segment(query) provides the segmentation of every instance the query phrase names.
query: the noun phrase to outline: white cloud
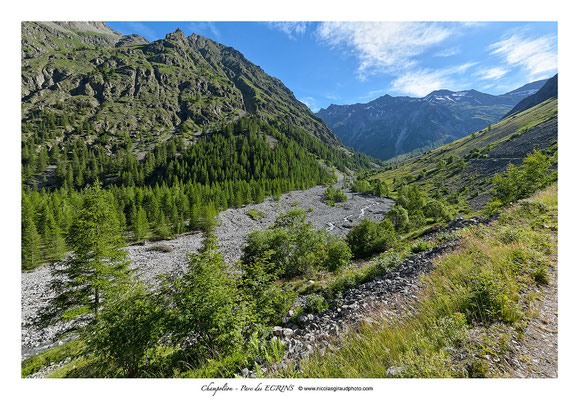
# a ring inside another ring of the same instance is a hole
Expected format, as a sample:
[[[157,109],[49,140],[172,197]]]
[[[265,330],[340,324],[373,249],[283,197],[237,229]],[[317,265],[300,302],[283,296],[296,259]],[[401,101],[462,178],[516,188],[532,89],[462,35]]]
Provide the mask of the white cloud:
[[[151,41],[155,40],[156,38],[156,34],[153,30],[143,23],[139,22],[128,22],[129,27],[139,34],[140,35]]]
[[[438,53],[433,54],[433,56],[438,57],[447,57],[459,54],[460,53],[460,49],[457,47],[453,47],[451,48],[443,49],[443,50],[436,52]]]
[[[316,99],[312,97],[307,97],[307,96],[299,99],[299,101],[300,101],[310,108],[313,112],[315,112],[319,111],[320,107]]]
[[[509,37],[493,44],[489,46],[491,54],[499,56],[509,65],[521,67],[528,71],[531,79],[538,78],[556,70],[558,66],[557,55],[557,41],[556,36],[550,35],[533,39],[525,37],[520,34],[514,34]]]
[[[406,72],[400,75],[392,82],[390,90],[396,93],[420,97],[424,96],[435,90],[443,89],[458,90],[457,86],[465,84],[456,78],[465,72],[477,63],[466,63],[461,65],[437,70],[425,69],[417,70]]]
[[[510,70],[506,68],[502,67],[491,67],[493,68],[482,69],[473,74],[475,76],[481,78],[479,79],[488,80],[496,80],[502,77],[507,74]]]
[[[452,31],[448,26],[442,23],[430,22],[321,22],[316,31],[317,35],[320,40],[334,46],[343,46],[356,56],[359,60],[358,77],[364,79],[368,76],[378,73],[391,72],[406,69],[415,65],[414,57],[422,53],[427,49],[442,42],[450,36]]]
[[[307,29],[307,22],[301,21],[296,22],[288,21],[276,21],[274,22],[267,22],[267,25],[271,28],[282,32],[286,34],[290,39],[295,40],[297,36],[303,35]]]
[[[221,33],[213,22],[193,22],[189,23],[189,28],[195,33],[200,34],[204,33],[211,32],[215,38],[220,39],[221,37]]]

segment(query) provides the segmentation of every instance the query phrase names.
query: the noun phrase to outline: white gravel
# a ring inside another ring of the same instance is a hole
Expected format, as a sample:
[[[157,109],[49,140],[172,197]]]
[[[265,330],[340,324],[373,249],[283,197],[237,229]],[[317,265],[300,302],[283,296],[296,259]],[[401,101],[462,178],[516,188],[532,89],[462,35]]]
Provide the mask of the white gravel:
[[[344,190],[348,196],[348,201],[332,207],[325,204],[323,200],[324,187],[319,186],[303,191],[296,191],[285,194],[277,202],[270,198],[260,204],[247,206],[237,209],[230,209],[220,213],[220,224],[215,232],[226,260],[233,262],[239,259],[246,235],[255,230],[264,230],[273,224],[277,216],[294,208],[301,208],[307,211],[307,219],[317,229],[325,228],[333,234],[341,236],[364,218],[378,221],[382,220],[384,212],[390,209],[394,202],[389,199],[360,195]],[[27,357],[57,340],[65,328],[59,324],[42,330],[34,326],[39,312],[48,302],[53,295],[49,288],[51,266],[44,266],[29,272],[23,272],[21,280],[22,296],[22,347],[23,357]],[[143,245],[128,246],[129,256],[138,275],[145,281],[151,283],[158,275],[172,272],[187,267],[187,254],[197,251],[201,246],[202,234],[186,234],[173,239],[159,242],[147,242]],[[264,217],[256,221],[247,215],[249,209],[255,209],[264,213]],[[155,251],[150,248],[161,243],[172,248],[170,252]]]

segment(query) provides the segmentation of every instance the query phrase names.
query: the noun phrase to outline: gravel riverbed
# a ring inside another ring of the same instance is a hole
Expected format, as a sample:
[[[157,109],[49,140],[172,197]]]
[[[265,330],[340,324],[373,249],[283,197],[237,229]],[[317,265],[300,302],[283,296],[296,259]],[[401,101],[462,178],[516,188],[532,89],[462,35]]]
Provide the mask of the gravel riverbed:
[[[246,235],[255,230],[264,230],[273,224],[277,216],[294,208],[301,208],[307,211],[307,219],[315,228],[327,230],[333,234],[343,236],[364,218],[379,221],[383,219],[384,214],[395,203],[390,199],[362,195],[345,190],[348,200],[335,206],[329,206],[323,202],[324,187],[319,186],[303,191],[295,191],[282,195],[279,202],[269,198],[260,204],[250,205],[237,209],[231,209],[221,212],[219,218],[221,223],[215,231],[225,258],[232,263],[239,259]],[[58,343],[58,338],[68,327],[63,324],[58,324],[42,329],[38,327],[39,311],[48,304],[49,300],[54,296],[49,287],[52,266],[44,266],[29,272],[23,272],[21,276],[22,316],[22,357],[27,358],[45,348]],[[168,240],[156,242],[146,242],[142,245],[134,245],[127,248],[133,267],[141,279],[148,283],[152,283],[158,275],[172,272],[187,267],[187,254],[197,251],[202,245],[202,234],[187,234]],[[264,217],[258,220],[252,219],[246,212],[251,209],[263,212]],[[153,250],[161,243],[173,249],[167,252]]]

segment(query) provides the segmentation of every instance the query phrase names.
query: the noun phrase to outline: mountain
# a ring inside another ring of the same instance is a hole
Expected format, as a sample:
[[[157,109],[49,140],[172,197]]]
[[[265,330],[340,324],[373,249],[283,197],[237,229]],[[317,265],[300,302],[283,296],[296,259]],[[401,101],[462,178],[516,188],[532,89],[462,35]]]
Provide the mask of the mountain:
[[[59,260],[68,250],[65,241],[89,187],[101,185],[107,202],[115,212],[124,236],[129,242],[151,237],[158,238],[211,227],[218,211],[263,202],[268,195],[278,200],[282,193],[335,183],[334,167],[346,173],[379,165],[369,157],[346,149],[324,122],[299,101],[281,81],[268,75],[236,50],[196,34],[187,37],[179,30],[151,43],[136,35],[123,36],[100,22],[26,22],[22,24],[21,113],[22,218],[23,222],[22,265],[24,269]]]
[[[187,37],[179,30],[151,43],[137,35],[124,36],[100,22],[23,22],[22,28],[22,124],[38,125],[40,112],[50,111],[57,115],[74,114],[82,121],[92,124],[96,130],[102,129],[111,134],[145,135],[155,141],[178,130],[191,138],[215,128],[224,122],[232,122],[245,115],[254,115],[263,120],[278,120],[303,129],[328,144],[339,146],[340,142],[323,121],[310,111],[307,106],[297,100],[291,91],[279,80],[266,74],[260,67],[250,62],[237,50],[196,34]]]
[[[551,78],[535,93],[525,98],[515,105],[503,118],[503,119],[528,109],[550,98],[558,98],[558,74],[557,74]]]
[[[384,96],[365,104],[341,105],[331,105],[326,109],[322,109],[317,113],[347,146],[351,146],[356,150],[384,160],[409,152],[431,148],[462,137],[472,132],[477,131],[499,120],[504,114],[525,97],[539,89],[546,81],[537,81],[507,93],[497,96],[484,93],[474,90],[463,91],[437,90],[421,98]]]
[[[485,129],[426,152],[409,157],[393,164],[377,175],[368,179],[378,179],[393,189],[405,183],[413,183],[433,197],[445,196],[453,204],[458,204],[461,200],[473,209],[480,210],[489,201],[493,175],[505,171],[510,163],[517,166],[522,163],[524,158],[535,150],[540,150],[553,159],[556,167],[557,163],[558,133],[558,99],[551,98],[541,103],[492,125],[490,129]]]

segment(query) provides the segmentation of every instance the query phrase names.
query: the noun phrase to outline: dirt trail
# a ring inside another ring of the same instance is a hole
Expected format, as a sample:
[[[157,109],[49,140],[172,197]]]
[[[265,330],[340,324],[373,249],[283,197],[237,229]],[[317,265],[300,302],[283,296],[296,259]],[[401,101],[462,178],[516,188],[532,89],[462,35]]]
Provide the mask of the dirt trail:
[[[513,368],[511,374],[516,377],[523,378],[558,378],[558,289],[557,285],[558,279],[557,264],[549,274],[549,285],[543,286],[540,298],[535,305],[537,316],[530,319],[523,338],[513,344],[515,349],[510,361]]]

